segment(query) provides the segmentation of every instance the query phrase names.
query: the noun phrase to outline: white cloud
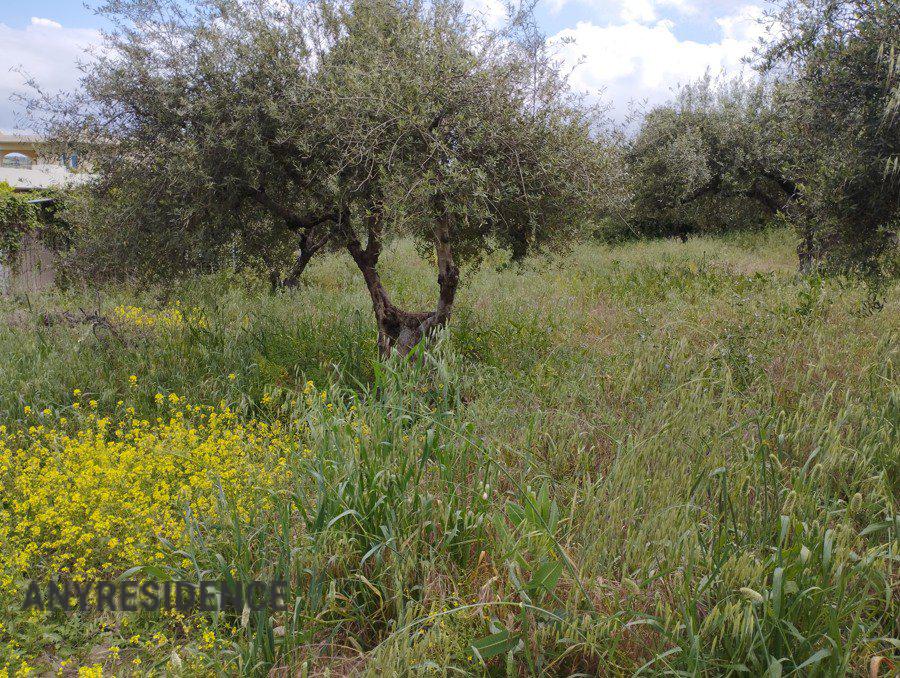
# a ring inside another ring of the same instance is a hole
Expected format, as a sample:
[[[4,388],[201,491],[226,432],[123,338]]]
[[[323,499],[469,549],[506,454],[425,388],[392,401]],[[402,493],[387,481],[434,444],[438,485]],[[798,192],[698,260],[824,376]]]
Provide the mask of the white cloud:
[[[623,118],[630,101],[645,101],[651,105],[667,100],[674,88],[702,76],[708,70],[714,75],[723,74],[733,76],[750,72],[742,60],[750,54],[764,30],[756,22],[761,13],[757,7],[747,6],[732,16],[716,19],[723,37],[717,42],[705,43],[679,39],[675,34],[673,21],[662,20],[650,25],[634,20],[622,24],[601,26],[588,22],[580,22],[573,28],[564,29],[549,40],[558,44],[563,60],[572,67],[572,84],[577,90],[593,94],[605,89],[604,98],[612,102],[614,113]]]
[[[717,18],[716,22],[721,28],[724,38],[754,43],[765,34],[765,26],[759,22],[763,17],[763,11],[759,6],[748,5],[741,8],[736,15]]]
[[[31,17],[31,25],[35,26],[53,28],[59,29],[63,26],[59,23],[50,19],[37,17]]]
[[[653,22],[659,19],[661,11],[669,8],[677,13],[687,15],[696,13],[698,8],[689,0],[618,0],[620,4],[619,17],[626,22],[634,21],[645,23]]]
[[[655,4],[652,0],[622,0],[620,12],[621,19],[627,22],[649,22],[657,19],[657,14]]]
[[[27,93],[24,76],[19,70],[34,78],[41,87],[51,92],[74,89],[78,81],[77,60],[88,58],[83,49],[100,42],[100,34],[97,30],[68,28],[50,19],[34,17],[28,25],[21,29],[13,28],[0,23],[0,129],[17,127],[24,125],[22,105],[10,99],[15,94]]]
[[[620,20],[627,22],[651,23],[659,19],[664,12],[691,15],[698,12],[698,7],[694,4],[694,0],[550,0],[549,6],[552,12],[559,12],[565,5],[579,3],[588,6],[598,14],[608,18],[615,17]]]
[[[658,4],[663,7],[671,8],[684,15],[691,15],[699,13],[699,7],[691,0],[658,0]]]

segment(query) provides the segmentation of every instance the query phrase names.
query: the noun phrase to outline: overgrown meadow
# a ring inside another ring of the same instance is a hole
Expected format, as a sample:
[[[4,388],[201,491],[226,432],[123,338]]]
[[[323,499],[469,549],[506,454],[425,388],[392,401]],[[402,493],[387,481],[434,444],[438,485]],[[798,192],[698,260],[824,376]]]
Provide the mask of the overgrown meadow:
[[[451,326],[438,341],[412,359],[379,364],[369,298],[347,257],[326,257],[312,264],[300,290],[272,294],[264,283],[236,275],[188,280],[163,289],[121,288],[3,300],[0,350],[0,674],[125,675],[358,675],[424,674],[447,675],[891,675],[900,653],[900,383],[896,374],[900,333],[900,291],[895,285],[877,293],[845,280],[798,276],[791,235],[776,231],[721,240],[660,241],[613,248],[581,244],[569,255],[508,265],[500,257],[466,273]],[[229,613],[22,613],[26,582],[59,575],[78,579],[289,580],[289,611]],[[402,307],[426,307],[433,296],[433,271],[426,261],[407,267],[413,247],[402,241],[381,259],[385,283]]]

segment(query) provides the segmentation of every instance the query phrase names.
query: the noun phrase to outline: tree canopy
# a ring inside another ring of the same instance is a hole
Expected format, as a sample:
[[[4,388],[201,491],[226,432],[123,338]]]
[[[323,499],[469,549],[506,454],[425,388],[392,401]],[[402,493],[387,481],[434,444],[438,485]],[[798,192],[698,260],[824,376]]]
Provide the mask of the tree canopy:
[[[707,74],[704,78],[681,88],[671,103],[658,106],[649,111],[627,152],[633,195],[633,219],[638,230],[644,235],[683,236],[697,232],[719,232],[763,225],[782,209],[797,191],[793,181],[783,173],[783,149],[782,123],[773,103],[770,89],[760,83],[746,84],[740,81],[718,83]]]
[[[783,82],[778,103],[787,115],[787,137],[791,142],[787,171],[795,176],[800,189],[791,217],[802,233],[800,255],[806,267],[817,261],[845,268],[877,271],[883,256],[895,246],[900,216],[900,174],[896,158],[900,152],[900,119],[896,114],[898,78],[897,55],[900,44],[900,8],[891,0],[794,0],[782,3],[771,18],[780,28],[779,37],[760,52],[760,65],[763,71]]]
[[[549,247],[568,243],[617,192],[601,112],[573,95],[542,38],[536,40],[526,7],[513,13],[506,29],[491,32],[452,0],[426,3],[403,0],[322,0],[273,3],[230,0],[143,3],[111,0],[101,10],[114,24],[96,61],[85,72],[79,97],[38,102],[56,141],[91,155],[98,178],[86,196],[87,238],[101,244],[107,258],[91,258],[121,271],[123,262],[154,273],[212,268],[217,262],[257,260],[275,272],[295,253],[290,283],[323,246],[346,249],[364,276],[379,323],[382,350],[408,350],[424,334],[446,321],[456,292],[460,264],[497,247]],[[376,266],[385,242],[401,234],[436,252],[439,294],[435,309],[421,314],[396,309],[381,283]]]
[[[815,267],[882,275],[896,250],[900,203],[900,8],[890,0],[784,0],[767,18],[773,38],[758,49],[755,61],[761,76],[755,83],[715,82],[708,76],[679,90],[671,102],[651,109],[628,147],[633,227],[641,235],[666,236],[732,230],[765,224],[778,214],[800,232],[799,256],[804,270]]]

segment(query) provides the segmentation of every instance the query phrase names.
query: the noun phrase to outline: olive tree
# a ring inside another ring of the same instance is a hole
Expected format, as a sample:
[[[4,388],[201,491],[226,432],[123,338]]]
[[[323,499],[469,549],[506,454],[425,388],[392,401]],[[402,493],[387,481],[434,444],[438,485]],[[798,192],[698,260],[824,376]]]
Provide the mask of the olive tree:
[[[240,2],[140,2],[110,0],[98,10],[114,27],[104,35],[103,46],[83,69],[80,92],[58,99],[37,96],[30,105],[46,126],[52,141],[89,158],[96,180],[74,198],[69,217],[81,229],[76,259],[100,275],[138,274],[157,277],[260,260],[275,276],[291,252],[298,253],[287,281],[294,281],[314,253],[326,245],[327,229],[323,223],[333,216],[334,188],[326,179],[336,165],[336,149],[328,147],[327,131],[316,126],[314,70],[339,28],[327,25],[323,13]]]
[[[900,153],[900,119],[896,115],[897,88],[900,78],[895,55],[900,51],[900,7],[891,0],[794,0],[781,3],[771,18],[780,28],[779,38],[759,53],[760,68],[783,81],[780,104],[788,114],[787,139],[791,142],[790,169],[801,189],[791,214],[801,233],[799,254],[805,268],[817,263],[875,273],[895,246],[900,218],[900,176],[896,159]]]
[[[718,232],[763,225],[784,208],[796,191],[794,183],[783,171],[784,163],[778,136],[782,125],[777,110],[773,107],[771,90],[761,83],[716,82],[707,74],[704,78],[681,88],[672,101],[649,110],[629,147],[627,155],[634,198],[632,220],[642,235],[683,237],[692,232]]]
[[[104,232],[129,224],[119,242],[133,238],[130,253],[152,268],[201,269],[240,256],[255,257],[274,269],[293,251],[296,256],[288,279],[295,280],[311,257],[325,247],[345,250],[357,265],[372,299],[382,354],[404,353],[450,317],[460,279],[460,266],[499,246],[555,247],[567,244],[616,193],[601,112],[572,95],[552,55],[529,38],[528,8],[510,8],[510,24],[502,31],[490,31],[453,0],[313,0],[299,1],[197,0],[193,2],[109,0],[101,9],[114,25],[94,63],[85,69],[81,94],[62,101],[41,99],[36,104],[57,142],[91,155],[97,177],[92,196],[116,195],[129,209],[106,215]],[[379,257],[388,241],[402,235],[433,251],[437,269],[437,300],[432,308],[417,313],[396,307],[378,274]]]

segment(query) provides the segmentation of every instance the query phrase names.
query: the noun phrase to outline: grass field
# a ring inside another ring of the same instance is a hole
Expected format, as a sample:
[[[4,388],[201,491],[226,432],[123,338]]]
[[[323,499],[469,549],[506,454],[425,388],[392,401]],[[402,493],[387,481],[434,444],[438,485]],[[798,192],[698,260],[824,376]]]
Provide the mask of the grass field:
[[[864,289],[845,281],[798,277],[791,236],[778,231],[721,240],[662,241],[611,248],[584,244],[565,257],[532,259],[518,269],[495,261],[466,272],[451,328],[429,351],[411,362],[378,363],[369,298],[348,258],[336,256],[313,262],[302,289],[272,296],[263,284],[233,275],[194,280],[170,288],[55,294],[1,302],[0,346],[0,676],[33,671],[83,675],[164,674],[389,675],[393,673],[518,675],[619,674],[740,675],[889,675],[900,650],[900,379],[900,288],[888,288],[875,308]],[[77,579],[289,580],[290,611],[233,614],[21,612],[26,582],[60,574]],[[433,270],[403,242],[382,257],[386,285],[404,308],[432,304]]]

